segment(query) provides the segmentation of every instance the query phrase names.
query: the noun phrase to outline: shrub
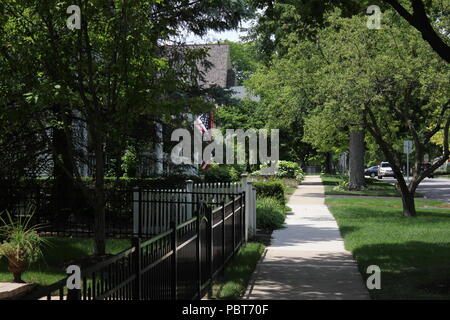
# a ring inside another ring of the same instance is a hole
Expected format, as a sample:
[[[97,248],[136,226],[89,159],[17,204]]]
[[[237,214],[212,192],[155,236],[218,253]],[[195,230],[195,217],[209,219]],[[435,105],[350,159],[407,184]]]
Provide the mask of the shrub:
[[[285,196],[285,189],[283,183],[279,181],[268,181],[266,182],[255,182],[252,184],[256,187],[257,193],[257,197],[271,197],[277,200],[280,205],[284,205],[286,201]]]
[[[219,165],[212,163],[210,169],[206,170],[200,170],[200,174],[204,175],[204,180],[206,183],[223,182],[237,182],[241,180],[241,174],[244,172],[245,168],[244,166],[234,165]]]
[[[125,177],[135,177],[137,172],[138,164],[138,157],[135,148],[131,148],[125,152],[121,159],[122,161],[121,169],[125,172]]]
[[[348,191],[349,189],[349,184],[348,180],[340,180],[338,183],[338,185],[334,187],[333,188],[334,191]]]
[[[277,176],[280,178],[288,178],[295,179],[299,178],[303,179],[303,171],[298,164],[299,163],[288,161],[279,161],[278,166],[278,171]]]
[[[296,182],[301,182],[304,178],[304,172],[296,162],[280,160],[277,165],[277,173],[273,175],[274,178],[279,179],[295,179],[298,181]],[[252,173],[252,176],[257,176],[261,175],[261,171],[256,171]],[[267,168],[268,166],[267,164],[263,164],[260,168]]]
[[[256,220],[257,228],[269,230],[273,230],[281,228],[283,225],[286,217],[284,204],[282,206],[276,198],[269,197],[258,198],[256,204]]]

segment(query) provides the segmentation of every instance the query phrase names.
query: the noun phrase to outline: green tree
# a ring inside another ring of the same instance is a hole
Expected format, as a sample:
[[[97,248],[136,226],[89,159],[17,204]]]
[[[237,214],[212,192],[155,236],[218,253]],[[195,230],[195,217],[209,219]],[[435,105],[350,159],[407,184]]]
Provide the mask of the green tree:
[[[450,70],[447,64],[441,61],[415,31],[411,31],[411,27],[391,13],[386,11],[383,18],[384,24],[382,30],[368,30],[365,25],[366,21],[364,17],[341,18],[339,13],[332,14],[329,20],[330,26],[317,32],[317,44],[324,59],[328,62],[311,77],[319,80],[319,85],[326,93],[326,106],[336,113],[336,119],[354,114],[351,122],[367,129],[382,150],[385,157],[392,165],[402,196],[405,216],[415,216],[414,194],[421,181],[445,162],[449,158],[448,141],[448,134],[450,123]],[[402,149],[396,147],[408,136],[414,141],[415,151],[415,165],[414,176],[408,186],[402,174]],[[432,146],[430,141],[442,128],[444,132],[444,145],[439,159],[425,172],[419,172],[419,164],[423,161],[424,155]]]
[[[9,1],[1,2],[0,37],[0,65],[3,84],[8,90],[0,92],[0,104],[14,109],[19,115],[25,110],[32,110],[37,116],[34,123],[55,154],[59,154],[48,135],[48,128],[57,128],[64,133],[72,146],[72,123],[64,118],[80,117],[86,122],[90,139],[90,147],[95,157],[95,189],[92,193],[82,184],[79,172],[75,169],[73,179],[91,203],[95,212],[95,232],[96,254],[103,254],[105,250],[105,195],[104,186],[105,164],[105,146],[110,137],[126,135],[138,116],[145,114],[167,114],[202,110],[212,105],[200,97],[203,93],[196,85],[198,72],[193,72],[191,67],[204,58],[206,53],[199,50],[185,52],[185,70],[171,66],[164,56],[164,41],[168,41],[182,28],[202,36],[210,29],[218,31],[236,27],[241,18],[248,14],[244,1],[174,1],[170,0],[126,1],[107,0],[93,1]],[[81,29],[72,31],[66,27],[66,8],[74,3],[81,8]],[[72,173],[61,157],[55,157],[59,167],[72,179]],[[75,159],[76,155],[69,148],[70,158]]]
[[[249,78],[256,70],[259,64],[258,59],[257,49],[253,41],[247,42],[239,42],[225,41],[225,45],[226,44],[230,45],[230,53],[232,65],[236,73],[236,81],[238,86],[243,85],[243,82]]]
[[[388,4],[412,26],[420,32],[423,38],[441,58],[450,64],[450,40],[449,36],[450,32],[450,3],[445,0],[435,0],[431,1],[425,0],[382,0],[383,2]]]

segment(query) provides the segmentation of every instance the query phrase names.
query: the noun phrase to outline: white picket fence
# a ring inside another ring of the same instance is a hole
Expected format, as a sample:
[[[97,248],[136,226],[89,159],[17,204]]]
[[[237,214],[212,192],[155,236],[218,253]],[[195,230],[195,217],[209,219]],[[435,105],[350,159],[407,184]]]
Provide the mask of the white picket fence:
[[[253,182],[244,174],[240,183],[207,183],[195,184],[191,181],[187,181],[185,189],[157,190],[151,190],[135,189],[133,196],[133,225],[134,233],[149,234],[158,234],[167,231],[170,227],[170,222],[176,217],[177,222],[181,223],[192,218],[198,202],[206,202],[213,205],[216,203],[216,207],[221,206],[223,202],[231,201],[233,196],[243,193],[245,194],[245,240],[256,231],[256,188],[253,187]]]

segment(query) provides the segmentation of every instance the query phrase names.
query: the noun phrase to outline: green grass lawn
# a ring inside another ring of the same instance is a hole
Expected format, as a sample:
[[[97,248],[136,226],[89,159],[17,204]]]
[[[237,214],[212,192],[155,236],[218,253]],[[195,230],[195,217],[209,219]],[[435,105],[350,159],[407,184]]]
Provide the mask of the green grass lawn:
[[[397,197],[401,196],[400,192],[392,185],[386,182],[381,181],[376,179],[366,178],[367,186],[368,187],[366,190],[358,191],[334,190],[334,187],[338,186],[340,182],[348,179],[348,177],[341,175],[326,175],[322,174],[321,178],[325,188],[325,195],[345,195],[368,196],[376,196]],[[416,197],[423,196],[416,193]]]
[[[381,269],[381,290],[373,290],[369,293],[373,299],[450,299],[450,205],[439,201],[423,200],[415,200],[419,215],[414,218],[403,217],[401,201],[396,199],[351,199],[327,198],[326,202],[337,221],[345,242],[346,249],[352,252],[357,262],[365,281],[367,277],[366,270],[369,265],[378,265]]]
[[[23,274],[22,278],[25,282],[34,283],[38,283],[44,285],[49,285],[65,277],[65,269],[66,265],[75,259],[91,256],[94,252],[94,243],[92,239],[58,238],[49,238],[49,245],[43,248],[44,255],[42,259],[29,267],[28,271]],[[129,240],[122,240],[113,239],[107,240],[106,249],[108,254],[116,254],[130,247],[131,245]],[[8,272],[6,258],[0,258],[0,282],[5,282],[12,281],[12,274]]]
[[[239,299],[244,294],[253,272],[264,251],[265,247],[263,244],[255,242],[249,242],[240,248],[240,249],[236,256],[232,259],[230,263],[225,269],[223,276],[213,285],[212,296],[213,299],[221,299],[232,300]]]

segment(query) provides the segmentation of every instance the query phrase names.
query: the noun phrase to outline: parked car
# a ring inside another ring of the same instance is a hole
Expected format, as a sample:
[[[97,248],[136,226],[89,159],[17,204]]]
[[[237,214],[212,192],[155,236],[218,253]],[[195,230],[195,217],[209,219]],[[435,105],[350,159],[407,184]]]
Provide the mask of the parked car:
[[[420,163],[418,168],[420,173],[421,172],[422,172],[426,170],[431,167],[431,163],[429,162],[424,162]],[[427,176],[430,178],[433,178],[434,176],[435,175],[431,174]]]
[[[394,173],[391,166],[389,162],[381,162],[381,163],[378,169],[378,178],[381,179],[384,177],[394,177]]]
[[[375,178],[377,176],[378,172],[378,166],[371,166],[373,167],[368,167],[370,168],[365,169],[364,174],[365,176],[369,176],[373,178]]]

